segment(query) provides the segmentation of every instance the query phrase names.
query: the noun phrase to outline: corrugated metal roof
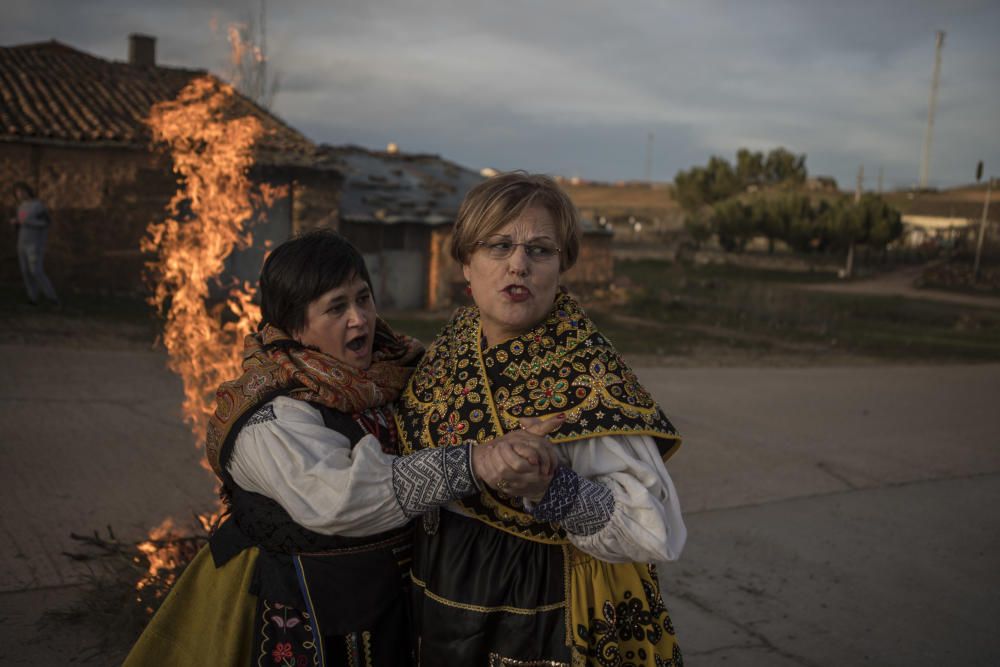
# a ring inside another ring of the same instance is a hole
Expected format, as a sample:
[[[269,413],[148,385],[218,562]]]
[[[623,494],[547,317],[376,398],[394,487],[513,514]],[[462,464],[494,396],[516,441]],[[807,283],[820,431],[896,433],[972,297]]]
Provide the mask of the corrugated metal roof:
[[[378,224],[416,223],[434,226],[454,223],[460,205],[467,191],[484,179],[479,173],[433,154],[409,154],[372,151],[355,146],[333,146],[323,145],[318,149],[323,161],[338,168],[345,174],[340,209],[340,218],[350,222]],[[610,228],[603,228],[591,219],[581,219],[582,232],[589,234],[612,234]]]
[[[460,204],[467,191],[483,179],[478,173],[435,155],[376,152],[353,146],[320,146],[319,152],[323,160],[336,165],[345,175],[340,206],[341,219],[352,222],[383,224],[415,223],[435,226],[453,223]]]

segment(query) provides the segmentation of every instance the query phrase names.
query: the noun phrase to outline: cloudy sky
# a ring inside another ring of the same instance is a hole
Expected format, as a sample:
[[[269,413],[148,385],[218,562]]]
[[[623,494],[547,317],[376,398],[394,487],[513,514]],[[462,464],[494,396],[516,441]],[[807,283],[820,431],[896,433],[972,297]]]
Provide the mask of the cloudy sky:
[[[810,173],[834,175],[843,186],[852,185],[858,166],[863,164],[871,186],[880,167],[888,188],[917,182],[933,65],[935,29],[946,30],[931,166],[931,185],[946,186],[972,181],[977,159],[1000,177],[1000,3],[995,0],[796,1],[542,0],[270,0],[267,24],[270,67],[281,75],[274,110],[315,141],[382,148],[391,140],[407,151],[434,152],[471,167],[517,168],[606,180],[637,179],[644,176],[648,133],[653,132],[652,178],[670,181],[676,172],[718,154],[731,159],[740,146],[766,150],[780,145],[806,155]],[[225,76],[229,69],[225,34],[211,28],[246,19],[261,0],[173,1],[108,0],[5,0],[0,45],[55,39],[108,59],[126,59],[128,32],[155,34],[160,64],[204,68]]]

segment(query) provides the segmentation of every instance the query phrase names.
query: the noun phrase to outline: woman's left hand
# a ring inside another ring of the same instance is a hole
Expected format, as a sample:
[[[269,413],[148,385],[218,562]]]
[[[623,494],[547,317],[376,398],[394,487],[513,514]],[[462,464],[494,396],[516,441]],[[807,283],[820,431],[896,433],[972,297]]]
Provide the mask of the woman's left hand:
[[[488,473],[479,477],[492,488],[511,496],[520,496],[537,503],[544,496],[559,464],[557,452],[547,436],[562,426],[565,420],[564,414],[549,419],[521,418],[521,430],[508,433],[487,445],[489,454]]]

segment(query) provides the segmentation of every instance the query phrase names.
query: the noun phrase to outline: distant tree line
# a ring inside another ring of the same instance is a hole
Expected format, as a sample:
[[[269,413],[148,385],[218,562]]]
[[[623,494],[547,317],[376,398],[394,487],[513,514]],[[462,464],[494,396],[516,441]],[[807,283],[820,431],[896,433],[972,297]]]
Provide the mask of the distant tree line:
[[[766,156],[761,152],[753,152],[743,148],[738,151],[735,167],[723,158],[714,155],[704,167],[696,166],[687,171],[679,171],[674,179],[675,197],[686,211],[697,211],[703,207],[742,193],[750,189],[783,184],[802,185],[806,179],[805,155],[796,155],[780,147],[769,152]]]
[[[805,155],[797,155],[778,147],[767,154],[739,149],[735,167],[721,157],[712,157],[706,166],[679,172],[675,179],[675,196],[687,212],[686,228],[693,239],[700,244],[715,235],[725,251],[742,251],[753,238],[763,237],[768,240],[769,250],[773,251],[776,241],[781,241],[797,252],[840,252],[858,244],[880,249],[901,236],[903,229],[900,213],[877,194],[864,194],[858,202],[845,196],[815,201],[799,191],[806,180]]]

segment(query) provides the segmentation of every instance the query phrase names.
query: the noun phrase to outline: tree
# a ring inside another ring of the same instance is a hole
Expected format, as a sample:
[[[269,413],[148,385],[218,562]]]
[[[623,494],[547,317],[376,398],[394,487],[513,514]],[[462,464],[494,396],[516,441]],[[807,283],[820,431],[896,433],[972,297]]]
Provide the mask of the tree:
[[[887,245],[901,236],[903,232],[903,226],[900,212],[889,204],[880,196],[872,194],[867,194],[862,197],[860,204],[863,211],[864,223],[867,232],[865,242],[873,248],[884,249]]]
[[[708,203],[706,186],[707,178],[707,171],[700,167],[694,167],[687,171],[679,171],[676,175],[674,181],[674,192],[676,200],[686,211],[695,212]]]
[[[745,148],[740,148],[737,153],[736,174],[739,181],[745,186],[763,183],[765,174],[763,153],[759,152],[752,152]]]
[[[751,208],[734,197],[715,204],[712,211],[713,226],[723,249],[728,252],[744,250],[746,245],[755,234],[754,222]]]
[[[687,171],[678,171],[674,180],[676,200],[686,211],[693,212],[705,206],[714,204],[747,190],[750,186],[773,185],[789,182],[797,184],[804,182],[807,175],[805,164],[806,155],[796,155],[785,149],[778,147],[765,156],[761,153],[742,148],[737,151],[735,168],[722,157],[712,156],[704,167],[696,166]]]
[[[769,152],[764,164],[765,179],[767,183],[777,184],[789,181],[797,184],[804,182],[807,176],[805,165],[806,155],[797,156],[784,148],[780,147]]]
[[[771,198],[757,197],[752,204],[755,227],[759,233],[767,238],[769,252],[773,254],[775,241],[780,240],[790,244],[791,231],[794,225],[800,221],[812,221],[812,211],[808,198],[791,192],[780,196]]]
[[[707,166],[708,182],[707,180],[709,201],[719,201],[730,197],[742,190],[742,186],[729,162],[723,158],[716,156],[711,157]]]
[[[736,193],[741,189],[740,184],[732,167],[724,158],[713,156],[705,167],[694,167],[687,172],[681,171],[675,176],[675,196],[683,208],[688,211],[696,211],[703,206],[725,199]]]
[[[695,243],[696,247],[699,247],[710,238],[713,232],[713,228],[709,222],[701,213],[693,213],[688,216],[684,223],[684,228]]]

